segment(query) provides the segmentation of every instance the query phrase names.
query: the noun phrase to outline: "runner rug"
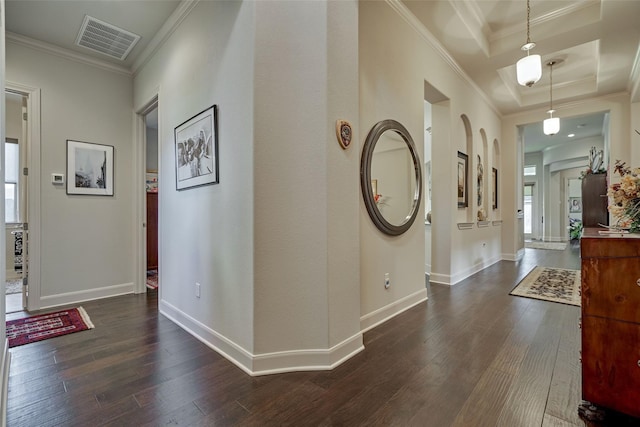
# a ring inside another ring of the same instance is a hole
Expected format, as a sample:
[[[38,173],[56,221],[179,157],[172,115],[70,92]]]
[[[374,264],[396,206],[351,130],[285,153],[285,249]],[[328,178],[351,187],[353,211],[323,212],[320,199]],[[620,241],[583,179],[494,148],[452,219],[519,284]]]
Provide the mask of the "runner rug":
[[[567,242],[547,242],[534,241],[530,242],[525,242],[525,247],[528,248],[538,249],[559,250],[565,250],[567,246]]]
[[[580,290],[581,276],[580,271],[576,270],[554,268],[542,267],[536,267],[509,293],[512,295],[538,299],[548,301],[580,306]]]
[[[68,334],[95,328],[86,312],[82,307],[81,307],[14,320],[6,321],[6,331],[9,342],[9,347],[14,347]]]

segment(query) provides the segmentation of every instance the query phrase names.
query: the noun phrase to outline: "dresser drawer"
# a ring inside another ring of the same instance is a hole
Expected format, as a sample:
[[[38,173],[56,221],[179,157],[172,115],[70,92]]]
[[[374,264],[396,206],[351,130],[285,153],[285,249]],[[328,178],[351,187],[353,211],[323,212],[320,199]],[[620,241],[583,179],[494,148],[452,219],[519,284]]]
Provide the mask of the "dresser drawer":
[[[583,399],[604,407],[609,408],[636,417],[640,417],[640,325],[586,316],[582,320],[582,383]]]
[[[640,269],[640,258],[589,258],[582,260],[581,293],[582,311],[584,315],[590,315],[613,318],[619,320],[640,323]]]

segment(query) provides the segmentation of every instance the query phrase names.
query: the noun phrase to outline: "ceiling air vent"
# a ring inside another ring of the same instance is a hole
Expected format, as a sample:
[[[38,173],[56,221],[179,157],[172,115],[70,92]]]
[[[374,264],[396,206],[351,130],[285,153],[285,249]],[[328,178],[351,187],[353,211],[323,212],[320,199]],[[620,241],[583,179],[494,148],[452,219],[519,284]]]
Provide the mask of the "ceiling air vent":
[[[93,17],[86,15],[76,40],[77,45],[93,50],[117,59],[124,60],[140,38],[140,36],[117,27],[113,25],[99,20]]]

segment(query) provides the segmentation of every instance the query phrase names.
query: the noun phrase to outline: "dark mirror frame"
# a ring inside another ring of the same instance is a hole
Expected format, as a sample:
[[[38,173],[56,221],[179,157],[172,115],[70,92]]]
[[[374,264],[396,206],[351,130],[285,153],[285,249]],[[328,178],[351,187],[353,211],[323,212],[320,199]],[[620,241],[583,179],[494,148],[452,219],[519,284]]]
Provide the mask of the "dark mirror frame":
[[[407,129],[397,121],[388,119],[376,123],[367,136],[363,149],[361,159],[361,168],[360,172],[361,180],[361,188],[365,205],[371,219],[379,230],[388,235],[396,236],[404,233],[411,227],[417,216],[420,204],[422,193],[422,181],[421,164],[416,149],[415,145]],[[416,182],[416,186],[411,209],[404,222],[399,225],[392,224],[386,220],[378,208],[372,188],[371,181],[371,165],[376,144],[381,135],[388,130],[396,132],[406,143],[411,155],[414,167]]]

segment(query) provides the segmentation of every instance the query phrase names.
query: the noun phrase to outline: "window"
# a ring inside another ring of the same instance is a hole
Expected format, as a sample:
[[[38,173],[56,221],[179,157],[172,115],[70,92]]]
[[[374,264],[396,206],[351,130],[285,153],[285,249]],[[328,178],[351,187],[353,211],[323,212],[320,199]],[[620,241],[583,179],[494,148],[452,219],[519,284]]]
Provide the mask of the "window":
[[[19,189],[18,185],[19,181],[19,171],[20,167],[19,158],[19,147],[17,140],[7,139],[5,146],[5,223],[15,223],[19,222]]]
[[[535,176],[536,174],[536,166],[534,165],[528,165],[524,167],[524,176]]]

